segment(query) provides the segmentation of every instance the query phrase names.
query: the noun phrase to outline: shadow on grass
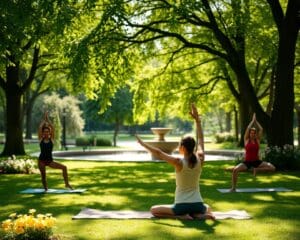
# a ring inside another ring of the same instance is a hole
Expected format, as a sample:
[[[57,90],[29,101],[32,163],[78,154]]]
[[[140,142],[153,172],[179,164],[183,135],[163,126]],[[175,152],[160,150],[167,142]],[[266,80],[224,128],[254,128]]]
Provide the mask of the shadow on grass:
[[[154,204],[170,204],[174,201],[175,182],[174,169],[166,163],[128,163],[65,161],[69,169],[70,181],[75,188],[84,188],[88,190],[81,194],[18,194],[22,190],[29,188],[41,188],[40,174],[25,175],[21,174],[11,175],[0,175],[0,221],[6,219],[10,213],[16,212],[21,213],[27,213],[29,209],[34,208],[40,213],[51,213],[55,216],[69,219],[83,208],[86,207],[104,210],[123,210],[127,209],[143,211],[147,211]],[[222,170],[227,166],[233,165],[234,161],[230,162],[205,162],[200,182],[202,197],[215,211],[226,211],[236,209],[243,209],[248,211],[254,219],[266,220],[270,218],[289,221],[299,227],[300,213],[299,205],[300,177],[300,172],[276,172],[272,174],[261,174],[254,178],[248,173],[241,173],[239,177],[239,187],[285,187],[293,189],[293,192],[251,193],[243,193],[223,194],[218,192],[216,188],[225,188],[229,186],[231,174]],[[203,221],[155,220],[147,220],[158,226],[195,229],[200,233],[213,234],[221,222]],[[60,188],[64,187],[60,170],[47,169],[47,173],[49,188]],[[91,221],[76,221],[69,222],[73,227],[89,228]],[[171,230],[167,230],[162,236],[176,237]],[[136,239],[139,237],[133,233],[123,239]],[[149,230],[155,232],[156,228]],[[109,220],[104,223],[109,225]]]

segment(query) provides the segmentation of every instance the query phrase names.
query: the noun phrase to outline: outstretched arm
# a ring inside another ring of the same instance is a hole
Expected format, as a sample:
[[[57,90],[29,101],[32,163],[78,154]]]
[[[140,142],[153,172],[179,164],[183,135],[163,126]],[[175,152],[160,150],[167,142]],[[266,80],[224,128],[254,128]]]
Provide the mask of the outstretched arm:
[[[200,115],[199,117],[198,111],[194,103],[193,105],[192,103],[191,108],[190,115],[194,118],[196,125],[197,143],[197,151],[196,153],[201,160],[202,163],[204,160],[204,137],[201,122]]]
[[[172,165],[176,168],[179,168],[180,166],[180,161],[179,159],[172,156],[168,154],[167,154],[158,148],[152,146],[146,143],[137,135],[136,134],[136,138],[139,144],[145,148],[149,151],[155,156],[160,159],[164,160]]]

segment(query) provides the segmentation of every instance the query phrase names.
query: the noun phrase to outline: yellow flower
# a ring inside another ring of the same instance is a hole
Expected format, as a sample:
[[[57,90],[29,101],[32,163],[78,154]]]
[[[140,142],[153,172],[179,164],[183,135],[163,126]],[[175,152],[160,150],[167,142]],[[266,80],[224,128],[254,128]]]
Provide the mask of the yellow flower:
[[[3,230],[7,232],[8,230],[9,232],[13,224],[11,220],[12,219],[8,219],[4,221],[3,221],[1,226],[3,227],[1,228],[5,229]]]
[[[53,227],[56,221],[56,219],[52,217],[50,218],[45,219],[45,225],[49,228]]]
[[[36,219],[31,215],[32,216],[28,216],[24,218],[24,220],[26,227],[33,227],[35,225]]]
[[[41,221],[37,221],[35,224],[35,228],[37,229],[41,229],[45,228],[45,224],[44,220],[39,220]]]
[[[26,220],[23,218],[19,218],[15,220],[14,225],[15,228],[24,228],[26,224],[25,223]]]
[[[10,234],[17,235],[15,234],[20,235],[21,238],[23,238],[23,234],[27,234],[27,231],[31,231],[36,232],[43,231],[49,229],[51,229],[54,225],[56,221],[56,218],[52,217],[52,214],[48,213],[46,215],[42,214],[38,214],[35,218],[34,213],[37,211],[34,209],[29,209],[29,214],[21,215],[17,215],[16,213],[10,214],[10,218],[2,222],[1,225],[2,230],[3,230],[8,237]]]
[[[20,227],[15,227],[14,232],[19,235],[24,233],[25,231],[23,227],[19,226]]]

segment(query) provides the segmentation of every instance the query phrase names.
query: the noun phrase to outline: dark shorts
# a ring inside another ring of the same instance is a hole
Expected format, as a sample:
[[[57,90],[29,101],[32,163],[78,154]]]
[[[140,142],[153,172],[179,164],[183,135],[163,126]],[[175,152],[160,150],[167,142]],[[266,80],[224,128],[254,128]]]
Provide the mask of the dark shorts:
[[[52,162],[54,161],[52,160],[38,160],[41,162],[45,165],[47,166]]]
[[[207,209],[206,205],[202,202],[196,202],[194,203],[178,203],[173,205],[172,209],[175,215],[193,214],[195,214],[199,213],[204,214],[207,210]]]
[[[256,168],[263,162],[260,160],[257,160],[253,161],[244,161],[243,164],[246,165],[247,169],[250,169],[252,167]]]

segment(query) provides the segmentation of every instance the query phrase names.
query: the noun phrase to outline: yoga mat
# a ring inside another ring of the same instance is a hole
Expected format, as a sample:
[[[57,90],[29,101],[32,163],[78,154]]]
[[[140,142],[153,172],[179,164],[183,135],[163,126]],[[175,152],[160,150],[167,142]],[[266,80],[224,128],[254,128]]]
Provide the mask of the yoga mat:
[[[293,191],[293,190],[282,187],[279,187],[275,188],[237,188],[235,192],[242,192],[246,193],[253,192],[282,192]],[[231,190],[230,189],[217,189],[219,192],[224,193],[233,193],[229,191]]]
[[[56,194],[73,193],[81,193],[85,191],[87,190],[85,189],[72,189],[74,190],[68,189],[48,189],[48,191],[43,190],[45,189],[33,188],[29,188],[20,192],[20,193],[27,194],[38,194],[45,193]]]
[[[76,215],[71,218],[74,219],[147,219],[156,218],[148,211],[133,211],[129,210],[115,211],[103,211],[95,209],[85,208],[84,208]],[[242,210],[231,210],[233,211],[221,212],[213,212],[213,213],[218,220],[231,218],[232,219],[250,219],[251,217],[246,211]]]

